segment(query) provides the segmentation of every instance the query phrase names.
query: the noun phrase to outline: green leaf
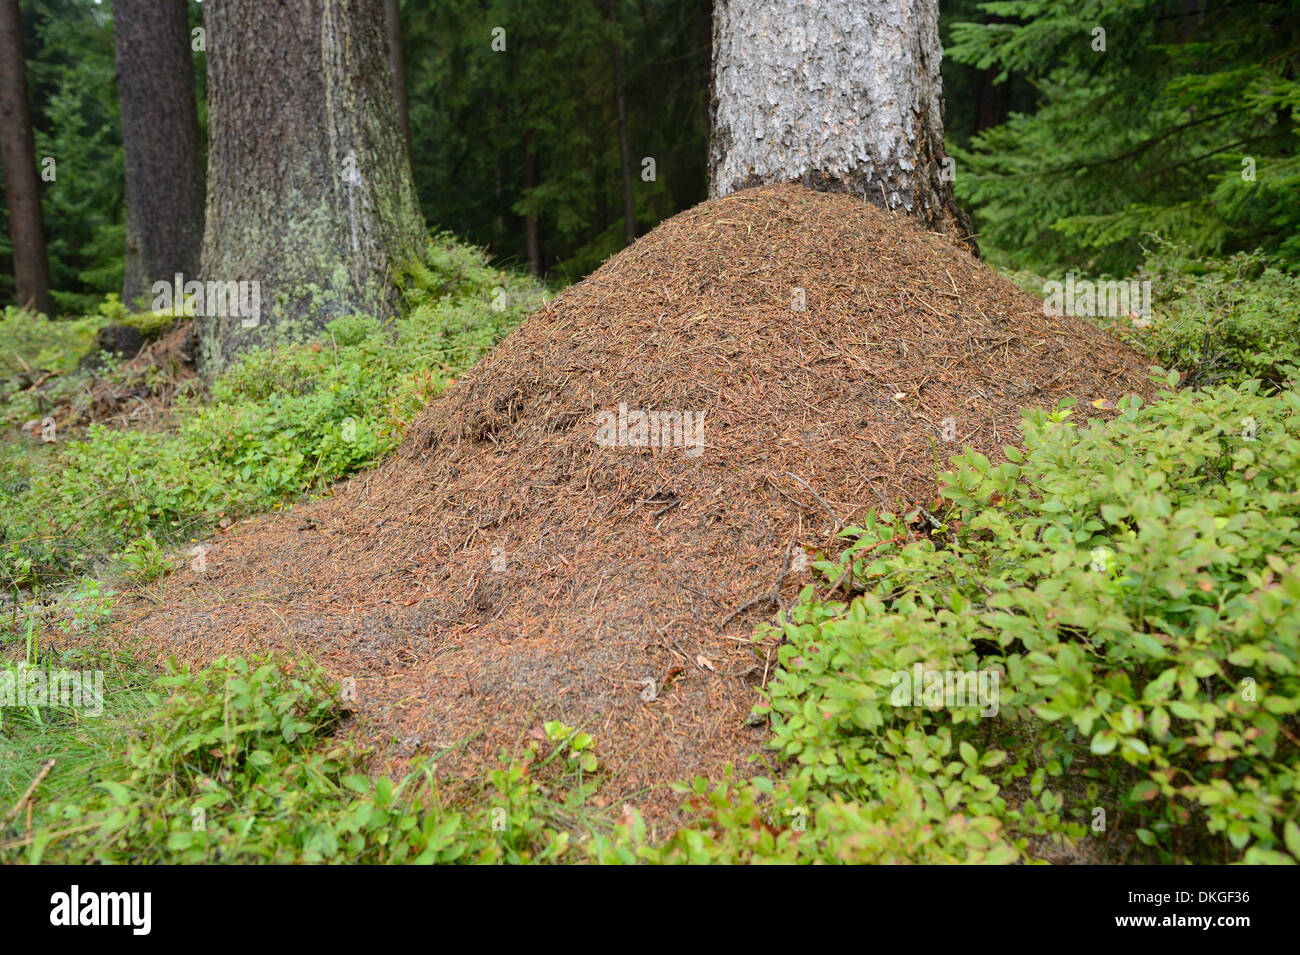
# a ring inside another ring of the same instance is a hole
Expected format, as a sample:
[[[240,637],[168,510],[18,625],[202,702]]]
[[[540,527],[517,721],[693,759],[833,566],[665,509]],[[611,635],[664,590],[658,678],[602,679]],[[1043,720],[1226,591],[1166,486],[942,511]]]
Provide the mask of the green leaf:
[[[1096,755],[1106,755],[1113,751],[1116,747],[1118,743],[1118,738],[1114,731],[1108,729],[1104,729],[1096,733],[1092,738],[1090,748],[1091,752]]]
[[[975,748],[968,742],[962,741],[959,745],[959,752],[963,762],[968,766],[973,767],[977,765],[978,759],[978,754]]]
[[[1159,786],[1153,782],[1149,781],[1143,781],[1136,784],[1131,791],[1129,797],[1132,802],[1141,802],[1153,800],[1159,796],[1161,791]]]
[[[1285,824],[1283,828],[1284,841],[1288,851],[1300,861],[1300,826],[1293,820],[1288,820]]]

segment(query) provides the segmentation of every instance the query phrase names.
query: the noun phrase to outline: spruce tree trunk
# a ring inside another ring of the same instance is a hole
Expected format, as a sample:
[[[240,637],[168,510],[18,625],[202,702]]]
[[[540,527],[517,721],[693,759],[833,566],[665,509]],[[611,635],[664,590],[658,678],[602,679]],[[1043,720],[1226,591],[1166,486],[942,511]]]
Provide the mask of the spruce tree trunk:
[[[0,0],[0,157],[5,185],[17,305],[50,315],[54,314],[43,225],[19,14],[18,0]]]
[[[201,269],[208,282],[260,282],[261,315],[251,326],[247,316],[199,315],[202,367],[211,375],[247,348],[309,338],[334,317],[361,312],[387,320],[397,313],[398,295],[393,279],[424,251],[425,235],[406,152],[388,60],[382,0],[210,0],[204,4],[208,54],[209,140],[208,194]]]
[[[714,11],[714,45],[710,151],[710,196],[720,196],[745,187],[794,180],[816,189],[853,192],[887,208],[906,211],[928,228],[955,236],[971,245],[969,221],[956,205],[951,185],[945,178],[937,1],[928,0],[717,0]]]
[[[154,281],[172,281],[177,272],[189,280],[198,278],[204,211],[203,173],[186,0],[116,0],[113,4],[117,78],[124,151],[126,215],[125,274],[122,301],[133,309],[141,299],[149,299]]]

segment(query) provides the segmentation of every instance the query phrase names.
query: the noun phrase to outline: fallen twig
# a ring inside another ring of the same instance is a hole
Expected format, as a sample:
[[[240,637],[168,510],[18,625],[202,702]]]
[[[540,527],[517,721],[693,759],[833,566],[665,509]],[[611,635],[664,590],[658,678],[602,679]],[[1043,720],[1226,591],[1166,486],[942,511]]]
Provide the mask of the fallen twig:
[[[836,523],[836,531],[844,527],[845,523],[836,513],[805,480],[794,474],[787,472],[786,476],[796,481],[808,490],[816,500]]]
[[[39,785],[50,771],[56,762],[56,758],[50,758],[42,764],[41,768],[28,788],[7,814],[0,829],[8,828],[13,819],[17,816],[25,804],[32,796]]]
[[[783,611],[787,608],[780,594],[780,587],[790,570],[792,555],[792,549],[787,547],[782,567],[770,590],[746,602],[731,612],[719,625],[720,629],[725,627],[736,617],[748,609],[769,602],[774,603]]]

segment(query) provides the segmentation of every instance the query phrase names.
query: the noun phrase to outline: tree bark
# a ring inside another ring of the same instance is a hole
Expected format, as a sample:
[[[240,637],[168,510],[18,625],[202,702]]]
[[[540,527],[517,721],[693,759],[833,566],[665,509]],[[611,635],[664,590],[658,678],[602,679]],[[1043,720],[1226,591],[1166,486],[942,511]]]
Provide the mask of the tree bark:
[[[177,272],[189,279],[198,278],[204,214],[203,172],[186,0],[118,0],[113,4],[118,94],[121,108],[125,177],[126,225],[125,272],[122,301],[132,307],[148,296],[155,280],[171,282]]]
[[[636,228],[633,178],[632,174],[622,59],[622,40],[619,28],[617,0],[609,0],[609,13],[611,32],[610,46],[613,64],[616,108],[622,182],[625,231],[625,245],[631,245],[636,239]]]
[[[0,0],[0,164],[3,168],[9,223],[17,305],[49,315],[53,314],[47,251],[44,234],[26,75],[18,0]]]
[[[410,144],[410,136],[408,102],[406,86],[399,5],[399,0],[384,0],[384,11],[390,70],[396,95],[399,120],[409,154]]]
[[[904,210],[928,229],[947,233],[973,247],[968,219],[956,204],[950,181],[945,180],[937,1],[926,0],[717,0],[715,7],[709,195],[717,197],[748,186],[797,180],[817,190],[853,192],[892,210]]]
[[[397,313],[399,298],[393,279],[424,251],[425,233],[404,145],[387,53],[381,0],[210,0],[204,3],[208,45],[209,136],[208,195],[201,270],[209,282],[260,282],[261,318],[250,327],[245,316],[199,315],[202,366],[211,375],[248,347],[307,339],[335,317],[363,312],[386,320]]]

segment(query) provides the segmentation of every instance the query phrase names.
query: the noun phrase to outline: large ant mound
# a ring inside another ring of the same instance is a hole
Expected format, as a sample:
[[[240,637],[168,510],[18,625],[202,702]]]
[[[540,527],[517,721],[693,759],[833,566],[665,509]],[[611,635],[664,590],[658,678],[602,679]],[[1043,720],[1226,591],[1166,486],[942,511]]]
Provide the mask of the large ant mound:
[[[199,662],[230,653],[305,651],[338,677],[356,680],[359,728],[387,764],[455,748],[448,760],[463,772],[516,745],[548,718],[586,727],[612,776],[607,800],[630,799],[653,813],[672,809],[676,799],[657,784],[719,771],[761,749],[767,732],[748,718],[771,664],[748,640],[754,625],[787,600],[814,577],[791,557],[804,548],[829,550],[836,523],[934,500],[936,462],[968,445],[995,459],[1019,438],[1020,408],[1074,397],[1087,415],[1093,400],[1148,392],[1146,361],[1085,322],[1056,316],[953,243],[851,197],[782,186],[750,190],[703,204],[664,223],[529,319],[422,414],[398,454],[325,500],[238,527],[206,552],[204,569],[176,573],[128,625],[160,652]]]

